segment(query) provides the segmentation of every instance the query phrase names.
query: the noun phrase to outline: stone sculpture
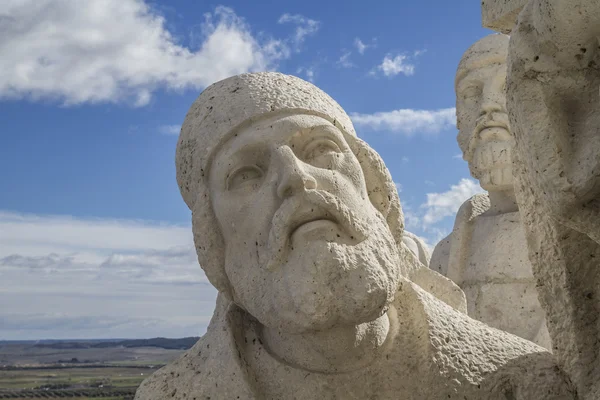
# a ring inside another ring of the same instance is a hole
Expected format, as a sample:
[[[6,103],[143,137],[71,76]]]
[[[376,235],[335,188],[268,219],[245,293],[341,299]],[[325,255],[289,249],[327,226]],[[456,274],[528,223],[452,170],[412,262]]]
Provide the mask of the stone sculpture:
[[[431,256],[429,248],[425,242],[421,238],[414,234],[408,231],[404,231],[403,238],[403,242],[406,246],[424,266],[428,266],[430,263]]]
[[[482,38],[467,50],[461,60],[456,77],[456,104],[459,133],[458,142],[472,174],[489,193],[476,195],[463,204],[457,214],[453,232],[439,243],[434,250],[430,267],[447,276],[459,285],[466,294],[469,315],[496,328],[515,334],[547,348],[551,348],[544,312],[537,297],[536,284],[528,257],[525,235],[515,197],[512,166],[514,139],[510,129],[506,107],[505,85],[506,81],[506,59],[508,51],[509,36],[495,34]]]
[[[356,136],[348,116],[334,100],[309,82],[277,73],[255,73],[235,76],[213,84],[200,95],[187,114],[177,146],[177,176],[182,196],[191,210],[194,236],[199,260],[212,284],[219,290],[216,309],[206,334],[178,360],[156,372],[140,386],[135,399],[366,399],[575,399],[573,388],[546,350],[532,343],[469,318],[410,280],[436,282],[431,287],[436,295],[445,296],[444,288],[454,287],[449,280],[422,266],[402,242],[403,219],[396,187],[380,156]]]
[[[519,182],[517,194],[527,230],[528,245],[534,273],[539,282],[540,299],[546,311],[555,354],[578,388],[581,398],[600,399],[600,95],[600,2],[596,0],[532,0],[526,5],[512,34],[509,53],[508,100],[510,118],[516,137],[516,174]]]
[[[495,31],[508,34],[512,31],[517,20],[519,14],[527,3],[528,0],[486,0],[481,2],[482,12],[482,25]]]

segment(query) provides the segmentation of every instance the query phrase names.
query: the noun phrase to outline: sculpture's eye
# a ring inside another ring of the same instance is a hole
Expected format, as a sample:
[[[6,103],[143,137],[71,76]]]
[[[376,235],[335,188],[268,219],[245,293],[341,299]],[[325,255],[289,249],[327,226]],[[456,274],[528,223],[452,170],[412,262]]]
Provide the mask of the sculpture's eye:
[[[251,184],[256,184],[261,179],[263,175],[263,171],[256,165],[250,166],[244,166],[235,170],[235,171],[228,176],[227,183],[227,189],[231,190],[247,186]]]
[[[325,138],[319,138],[312,141],[305,147],[304,152],[304,159],[307,161],[317,160],[322,157],[329,156],[333,154],[342,152],[340,148],[333,140]]]
[[[480,96],[482,92],[482,89],[480,85],[475,84],[471,84],[461,89],[461,92],[463,99],[473,99]]]

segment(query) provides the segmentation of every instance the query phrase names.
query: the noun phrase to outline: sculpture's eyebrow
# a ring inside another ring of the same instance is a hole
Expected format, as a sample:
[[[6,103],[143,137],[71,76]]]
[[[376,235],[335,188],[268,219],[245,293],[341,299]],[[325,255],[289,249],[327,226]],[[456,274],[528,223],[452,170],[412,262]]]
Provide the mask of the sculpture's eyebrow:
[[[300,129],[300,136],[305,140],[315,135],[322,136],[331,136],[342,137],[342,132],[334,126],[330,124],[319,124],[306,128]]]
[[[457,87],[460,87],[465,84],[462,82],[467,82],[469,83],[475,80],[480,80],[480,74],[478,74],[479,70],[477,69],[471,69],[467,71],[466,71],[457,82]]]

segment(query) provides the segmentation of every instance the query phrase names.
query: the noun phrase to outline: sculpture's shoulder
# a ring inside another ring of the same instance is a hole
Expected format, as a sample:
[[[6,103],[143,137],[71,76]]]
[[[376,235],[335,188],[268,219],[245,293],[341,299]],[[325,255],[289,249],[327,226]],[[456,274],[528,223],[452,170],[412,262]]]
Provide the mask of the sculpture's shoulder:
[[[159,370],[142,382],[136,393],[135,400],[162,400],[166,399],[181,400],[214,398],[249,399],[254,399],[252,387],[248,383],[246,377],[246,364],[237,348],[235,338],[237,332],[232,327],[238,325],[239,312],[235,307],[231,307],[222,299],[218,299],[215,313],[206,333],[196,344],[177,359]]]
[[[480,193],[473,196],[463,203],[459,209],[457,213],[455,224],[455,229],[458,223],[463,222],[470,222],[484,213],[490,209],[490,202],[489,197],[487,193]]]
[[[576,394],[569,380],[557,365],[553,356],[543,348],[533,343],[508,333],[492,328],[457,311],[417,287],[413,284],[408,290],[413,291],[415,298],[411,301],[419,301],[424,314],[422,320],[426,321],[431,354],[435,367],[446,381],[460,382],[460,386],[468,393],[472,392],[475,398],[504,399],[576,399]]]
[[[489,210],[490,204],[487,193],[481,193],[473,196],[463,203],[458,210],[455,220],[453,231],[436,245],[432,254],[429,267],[435,271],[440,273],[445,276],[448,276],[448,272],[452,247],[455,241],[459,241],[459,246],[469,234],[470,230],[466,228],[478,217]]]
[[[176,360],[159,370],[142,382],[136,393],[135,400],[162,400],[166,399],[181,400],[214,398],[237,398],[250,399],[254,398],[252,390],[247,384],[243,371],[237,358],[235,349],[226,348],[217,340],[213,340],[212,335],[205,335],[195,345]]]
[[[202,349],[206,348],[207,338],[206,334],[190,349],[174,361],[158,370],[148,378],[142,382],[136,393],[135,400],[157,400],[167,398],[178,398],[184,392],[188,390],[194,376],[201,374],[206,360],[209,355],[202,356]]]
[[[483,391],[494,395],[499,399],[519,399],[573,400],[578,399],[577,391],[567,375],[558,367],[554,357],[548,353],[540,352],[525,354],[500,366],[484,380],[481,386]]]

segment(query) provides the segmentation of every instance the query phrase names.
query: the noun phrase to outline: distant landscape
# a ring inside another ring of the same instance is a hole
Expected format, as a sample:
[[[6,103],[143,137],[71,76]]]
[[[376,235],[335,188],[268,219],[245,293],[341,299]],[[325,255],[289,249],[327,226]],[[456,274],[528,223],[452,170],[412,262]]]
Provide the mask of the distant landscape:
[[[157,338],[150,339],[66,340],[16,341],[0,341],[0,399],[22,399],[57,398],[108,400],[132,400],[136,389],[145,378],[192,347],[199,338],[194,336],[179,339]]]

